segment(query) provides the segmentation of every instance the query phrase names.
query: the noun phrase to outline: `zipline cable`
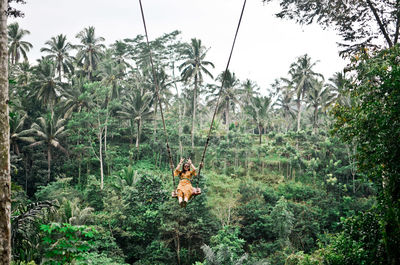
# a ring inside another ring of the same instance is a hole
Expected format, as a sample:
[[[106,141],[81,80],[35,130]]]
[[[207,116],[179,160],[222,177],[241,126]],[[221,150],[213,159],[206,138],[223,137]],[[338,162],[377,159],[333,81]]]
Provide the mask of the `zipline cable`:
[[[157,100],[159,104],[160,112],[162,119],[164,132],[166,140],[166,145],[169,158],[169,161],[172,175],[173,183],[173,184],[175,188],[174,167],[168,140],[168,135],[166,129],[165,120],[164,118],[162,106],[159,94],[159,88],[154,65],[152,57],[152,54],[150,46],[149,41],[147,30],[144,13],[141,0],[139,0],[139,1],[141,12],[143,23],[145,34],[147,45],[149,52],[149,57],[151,65],[153,78],[156,88],[156,90]]]
[[[202,169],[206,151],[209,143],[211,133],[213,126],[214,121],[217,111],[222,93],[222,89],[223,89],[226,77],[226,76],[229,66],[233,52],[238,33],[241,23],[245,8],[247,0],[244,0],[244,1],[240,16],[236,31],[232,45],[230,53],[226,67],[224,72],[219,94],[218,96],[216,105],[212,119],[206,143],[202,154],[202,158],[200,163],[198,175],[200,176],[201,170]],[[198,179],[197,181],[197,188],[198,186]]]

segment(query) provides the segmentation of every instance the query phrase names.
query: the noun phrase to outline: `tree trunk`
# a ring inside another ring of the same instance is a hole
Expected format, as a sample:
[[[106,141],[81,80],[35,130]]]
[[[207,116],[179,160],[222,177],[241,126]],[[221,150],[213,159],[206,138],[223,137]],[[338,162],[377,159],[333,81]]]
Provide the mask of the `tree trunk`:
[[[137,128],[136,143],[136,149],[139,149],[139,145],[140,131],[140,120],[138,120],[137,123]]]
[[[375,18],[381,32],[385,38],[386,41],[389,47],[389,48],[393,46],[393,42],[392,42],[385,26],[384,23],[379,16],[378,11],[370,0],[368,0],[366,1],[372,12]]]
[[[301,131],[300,130],[301,124],[301,102],[300,98],[298,98],[297,105],[298,114],[297,115],[297,132]]]
[[[130,140],[130,145],[134,144],[133,143],[133,141],[134,133],[133,135],[134,127],[133,129],[134,124],[132,123],[134,123],[132,119],[130,119],[130,137],[129,142]]]
[[[225,110],[226,114],[225,112],[226,120],[226,128],[228,133],[229,131],[230,122],[229,111],[229,98],[226,103],[226,108]]]
[[[51,148],[52,147],[48,146],[47,150],[47,154],[48,170],[48,182],[50,182],[51,172]]]
[[[25,172],[25,193],[28,194],[27,190],[28,184],[28,157],[27,155],[23,155],[25,156],[24,164]]]
[[[9,143],[9,128],[8,85],[8,60],[7,45],[8,41],[7,36],[7,20],[6,11],[9,3],[5,0],[1,0],[0,3],[0,131],[0,206],[0,264],[8,265],[11,261],[11,225],[10,221],[11,207],[11,187]]]
[[[313,127],[313,133],[316,133],[317,129],[318,113],[318,106],[314,107]]]
[[[104,163],[107,167],[107,175],[110,175],[110,164],[108,163],[107,154],[107,141],[108,125],[108,106],[107,108],[107,116],[105,124],[104,133]]]
[[[193,109],[192,122],[191,139],[192,151],[194,148],[194,139],[195,121],[196,117],[197,95],[197,76],[196,74],[194,85],[195,85],[194,89],[193,98]]]
[[[102,143],[102,129],[100,129],[101,131],[98,136],[99,140],[99,154],[100,168],[101,178],[100,189],[103,190],[104,184],[104,178],[103,161],[103,155],[102,148],[103,150]]]
[[[91,78],[92,74],[91,76],[92,70],[92,53],[89,49],[89,65],[88,74],[88,78],[91,82]]]
[[[59,78],[60,83],[62,78],[62,74],[61,71],[62,73],[61,67],[62,69],[62,60],[61,62],[59,61],[58,69],[59,77]]]
[[[154,116],[153,121],[154,119],[153,126],[153,135],[154,139],[157,139],[157,115],[158,105],[156,102],[154,109]]]
[[[261,146],[262,142],[262,130],[261,132],[262,128],[259,124],[258,128],[259,132],[259,143]]]
[[[180,242],[179,233],[177,233],[176,238],[176,244],[177,248],[176,246],[177,259],[178,265],[182,264],[181,263],[180,256]]]

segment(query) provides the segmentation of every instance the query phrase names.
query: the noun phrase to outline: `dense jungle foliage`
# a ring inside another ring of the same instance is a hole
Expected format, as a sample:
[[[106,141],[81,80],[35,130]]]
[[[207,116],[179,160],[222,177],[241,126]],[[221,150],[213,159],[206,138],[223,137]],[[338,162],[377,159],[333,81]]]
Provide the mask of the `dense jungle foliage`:
[[[207,57],[208,47],[197,38],[188,43],[181,42],[177,31],[162,35],[150,43],[165,117],[167,134],[175,166],[181,157],[191,158],[197,166],[200,161],[219,92],[221,96],[202,175],[195,179],[204,192],[190,201],[186,208],[181,208],[170,193],[174,189],[165,144],[165,139],[146,44],[143,36],[121,40],[107,46],[93,27],[86,27],[71,40],[62,34],[50,38],[41,49],[43,57],[33,63],[28,61],[28,52],[33,46],[23,38],[31,32],[12,22],[8,27],[9,40],[11,156],[12,168],[12,252],[14,264],[205,264],[387,264],[396,261],[396,246],[399,242],[399,199],[400,69],[400,48],[396,45],[386,49],[359,49],[351,52],[351,62],[346,71],[324,78],[318,71],[318,63],[306,54],[288,63],[288,75],[277,79],[269,88],[260,88],[255,81],[227,72],[221,93],[220,86],[224,73],[215,72],[212,58]]]

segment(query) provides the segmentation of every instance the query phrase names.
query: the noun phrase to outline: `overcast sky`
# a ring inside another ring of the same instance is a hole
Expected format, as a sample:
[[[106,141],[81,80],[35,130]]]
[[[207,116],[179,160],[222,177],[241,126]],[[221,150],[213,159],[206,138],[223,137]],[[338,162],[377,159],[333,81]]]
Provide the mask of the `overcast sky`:
[[[276,5],[267,4],[263,5],[261,0],[248,0],[230,68],[242,80],[249,78],[257,82],[264,92],[276,78],[287,76],[289,65],[298,57],[306,53],[310,55],[313,60],[320,60],[315,69],[323,74],[328,78],[335,72],[343,69],[345,62],[339,57],[336,43],[339,39],[334,32],[324,31],[317,25],[305,26],[300,26],[291,21],[282,20],[274,17],[273,13],[278,10]],[[25,12],[25,17],[17,19],[23,29],[28,29],[31,33],[26,39],[34,45],[33,49],[28,55],[31,62],[41,56],[40,49],[51,37],[60,34],[65,34],[70,42],[77,43],[75,35],[85,27],[92,26],[96,27],[96,35],[106,38],[106,45],[125,38],[132,38],[139,34],[143,34],[143,26],[141,20],[138,0],[27,0],[27,5],[15,5]],[[243,2],[243,0],[142,0],[149,34],[151,40],[163,34],[180,29],[182,41],[188,41],[193,37],[201,39],[203,44],[210,48],[207,59],[215,63],[216,69],[212,71],[215,76],[223,70],[226,64]]]

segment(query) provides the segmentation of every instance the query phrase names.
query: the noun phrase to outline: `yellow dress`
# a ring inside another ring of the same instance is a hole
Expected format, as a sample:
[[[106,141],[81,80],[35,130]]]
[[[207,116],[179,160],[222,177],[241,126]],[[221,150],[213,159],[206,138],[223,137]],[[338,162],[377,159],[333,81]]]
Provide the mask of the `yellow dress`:
[[[193,188],[191,183],[192,177],[196,175],[195,170],[187,171],[183,173],[183,172],[179,170],[175,170],[174,172],[174,176],[179,176],[180,180],[179,184],[177,188],[177,193],[178,197],[182,197],[187,198],[188,201],[192,196],[193,194]]]

